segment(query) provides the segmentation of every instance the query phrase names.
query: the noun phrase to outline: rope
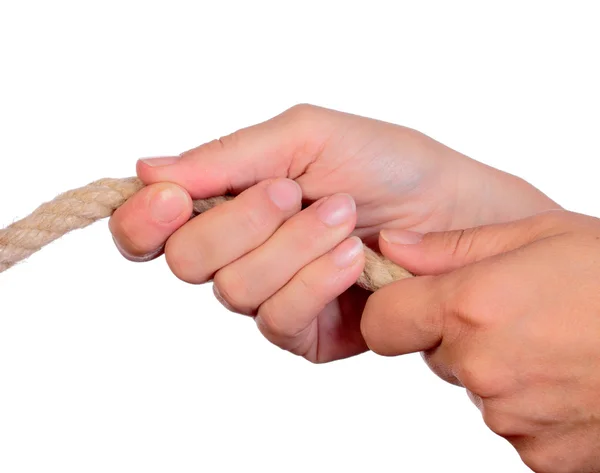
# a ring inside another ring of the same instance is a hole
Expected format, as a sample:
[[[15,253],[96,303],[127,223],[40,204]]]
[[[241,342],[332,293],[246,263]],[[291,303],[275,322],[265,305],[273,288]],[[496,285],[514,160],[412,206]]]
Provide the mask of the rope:
[[[94,182],[86,186],[63,193],[51,201],[43,204],[28,216],[3,229],[0,229],[0,274],[19,262],[24,260],[48,244],[73,230],[83,228],[110,215],[145,185],[137,178],[114,179],[106,178]],[[365,246],[366,263],[363,271],[356,284],[369,291],[374,291],[394,281],[413,276],[408,272]],[[196,215],[212,208],[232,198],[224,196],[194,201],[194,211]]]

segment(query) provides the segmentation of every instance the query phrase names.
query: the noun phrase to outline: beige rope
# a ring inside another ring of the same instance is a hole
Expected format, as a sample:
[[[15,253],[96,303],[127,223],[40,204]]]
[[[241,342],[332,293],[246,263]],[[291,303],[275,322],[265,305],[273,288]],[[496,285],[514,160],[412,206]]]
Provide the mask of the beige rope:
[[[30,215],[0,231],[0,273],[10,268],[20,261],[24,260],[48,244],[73,230],[83,228],[101,219],[108,217],[134,194],[145,186],[138,178],[112,179],[108,178],[96,181],[84,187],[63,193],[51,201],[43,204]],[[366,264],[357,284],[367,290],[374,291],[391,282],[412,276],[409,272],[386,259],[365,246]],[[201,213],[231,198],[232,197],[216,197],[194,201],[195,214]]]

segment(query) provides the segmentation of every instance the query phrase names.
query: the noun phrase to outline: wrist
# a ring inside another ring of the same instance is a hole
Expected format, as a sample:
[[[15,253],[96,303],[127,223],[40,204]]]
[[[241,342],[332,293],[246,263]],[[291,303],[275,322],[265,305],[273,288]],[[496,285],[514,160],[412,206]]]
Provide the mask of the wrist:
[[[467,158],[471,169],[462,173],[459,185],[459,190],[462,194],[461,198],[464,204],[472,207],[472,220],[475,225],[484,225],[511,221],[527,217],[545,211],[563,208],[534,186],[521,178]]]

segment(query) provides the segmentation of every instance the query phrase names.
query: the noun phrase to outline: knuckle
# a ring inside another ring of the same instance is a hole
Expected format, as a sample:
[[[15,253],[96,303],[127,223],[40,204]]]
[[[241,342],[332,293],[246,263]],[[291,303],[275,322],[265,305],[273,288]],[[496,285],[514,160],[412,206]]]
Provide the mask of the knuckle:
[[[579,235],[583,242],[588,241],[594,243],[599,234],[598,228],[599,228],[600,219],[596,218],[591,218],[585,215],[575,213],[562,210],[554,209],[534,216],[529,223],[530,225],[529,231],[532,237],[539,239],[546,237],[560,236],[568,234],[571,236]]]
[[[206,154],[212,154],[216,152],[220,152],[226,149],[229,149],[234,146],[239,140],[240,129],[230,134],[221,137],[217,139],[214,139],[197,147],[186,151],[178,155],[184,160],[190,159],[190,161]]]
[[[246,282],[236,270],[229,266],[218,271],[214,276],[213,283],[215,290],[221,303],[230,310],[243,314],[251,315],[253,310],[250,306],[247,296],[249,292]]]
[[[451,291],[444,292],[449,295],[446,301],[447,306],[446,311],[457,324],[469,328],[483,328],[491,325],[497,321],[497,317],[494,316],[495,308],[491,306],[487,291],[485,286],[472,276],[464,275],[458,283],[454,284]]]
[[[582,471],[581,466],[575,464],[572,453],[571,456],[561,448],[550,448],[540,442],[531,442],[525,449],[517,449],[522,460],[528,467],[537,473],[577,473]]]
[[[500,436],[505,437],[509,437],[517,434],[514,421],[507,416],[495,410],[487,408],[484,402],[483,414],[482,414],[484,422],[491,431]]]
[[[269,212],[265,211],[266,206],[259,205],[259,206],[246,208],[244,212],[240,212],[240,216],[241,234],[246,235],[248,234],[253,235],[261,235],[270,230],[273,218]]]
[[[285,222],[281,228],[285,233],[289,243],[289,247],[294,249],[295,255],[308,255],[312,256],[316,254],[323,245],[323,241],[324,233],[318,230],[314,230],[313,222],[306,218],[306,211],[305,211]]]
[[[537,449],[530,448],[526,450],[519,453],[523,462],[530,468],[534,471],[538,473],[547,473],[553,471],[548,468],[552,466],[548,464],[548,460],[545,454],[539,453],[541,452]]]
[[[478,294],[471,284],[467,282],[461,281],[455,286],[454,291],[447,293],[449,294],[447,302],[451,309],[451,313],[455,314],[463,321],[468,322],[472,318],[471,314],[474,312],[476,313],[478,309]]]
[[[120,216],[123,208],[126,204],[126,202],[123,206],[115,210],[115,211],[110,217],[108,221],[108,228],[112,236],[116,238],[120,236],[123,232],[122,233],[123,221],[126,219],[121,219]]]
[[[294,218],[290,219],[287,224],[287,228],[291,237],[293,240],[292,245],[298,253],[312,255],[321,252],[324,248],[325,242],[339,236],[339,232],[350,232],[349,227],[353,224],[353,220],[350,219],[335,230],[328,228],[317,219],[316,207],[310,207],[300,213]]]
[[[414,329],[414,333],[425,334],[440,334],[443,330],[445,316],[443,311],[435,310],[424,310],[416,317],[412,317],[410,321]],[[440,291],[440,287],[439,278],[435,276],[421,276],[419,283],[425,289],[425,293],[435,295],[435,300],[443,300],[443,293],[436,294],[437,291]]]
[[[473,356],[463,361],[455,370],[455,376],[466,389],[483,398],[492,397],[503,391],[503,381],[492,363],[479,356]]]
[[[314,116],[315,113],[319,108],[310,104],[305,103],[301,103],[293,106],[283,113],[293,119],[306,119]]]
[[[165,259],[171,271],[178,279],[191,284],[200,284],[206,282],[210,276],[206,274],[194,264],[195,258],[192,258],[187,245],[180,241],[176,233],[168,239],[164,249]]]
[[[184,256],[184,254],[177,243],[177,238],[173,235],[167,242],[165,248],[165,259],[172,273],[182,281],[191,283],[190,277],[189,264]]]
[[[300,294],[313,295],[319,292],[318,290],[318,286],[313,279],[307,276],[306,272],[302,272],[297,275],[295,282],[296,286],[295,291]]]
[[[285,169],[289,177],[296,177],[304,173],[309,164],[314,162],[322,155],[335,128],[332,118],[332,111],[324,108],[308,104],[299,104],[287,109],[273,120],[285,131],[295,138],[290,142],[292,150],[288,153],[290,158]]]
[[[235,132],[222,136],[216,140],[216,142],[214,146],[218,146],[222,149],[227,149],[234,146],[238,141],[239,135],[239,131],[235,131]]]
[[[448,233],[444,235],[444,246],[451,256],[462,258],[469,256],[473,247],[473,243],[477,237],[477,234],[480,230],[476,226],[475,228],[463,229]]]
[[[323,236],[319,231],[311,232],[306,232],[306,225],[301,225],[299,221],[289,234],[293,240],[290,247],[293,247],[298,254],[312,255],[318,252],[317,249],[322,244]]]
[[[221,151],[225,151],[239,148],[243,144],[246,139],[248,131],[246,128],[241,128],[231,133],[224,135],[213,141],[212,147],[213,146],[215,150]]]
[[[552,235],[562,231],[567,226],[578,222],[577,216],[566,211],[558,209],[554,209],[543,212],[533,216],[530,220],[531,228],[531,232],[535,237],[540,237]]]
[[[123,209],[119,208],[110,218],[108,226],[117,247],[124,255],[139,256],[143,255],[148,251],[139,243],[135,232],[129,223],[132,219],[121,218],[122,214],[117,212]]]
[[[262,327],[267,330],[269,338],[275,343],[286,349],[289,347],[283,341],[295,338],[301,331],[296,329],[289,321],[284,320],[280,311],[277,310],[269,304],[263,304],[258,311]]]

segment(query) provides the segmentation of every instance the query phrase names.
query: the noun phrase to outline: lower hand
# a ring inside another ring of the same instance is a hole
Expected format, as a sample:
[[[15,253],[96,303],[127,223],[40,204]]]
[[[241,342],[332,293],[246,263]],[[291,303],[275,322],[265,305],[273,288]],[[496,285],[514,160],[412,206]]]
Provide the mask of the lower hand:
[[[489,428],[512,443],[528,466],[538,473],[594,473],[600,470],[600,219],[562,211],[551,211],[513,223],[485,226],[463,231],[419,235],[403,232],[383,232],[379,247],[387,257],[421,276],[391,284],[373,294],[367,303],[362,321],[362,331],[368,345],[374,352],[390,356],[422,351],[431,369],[443,379],[466,388],[471,398],[480,409]]]

